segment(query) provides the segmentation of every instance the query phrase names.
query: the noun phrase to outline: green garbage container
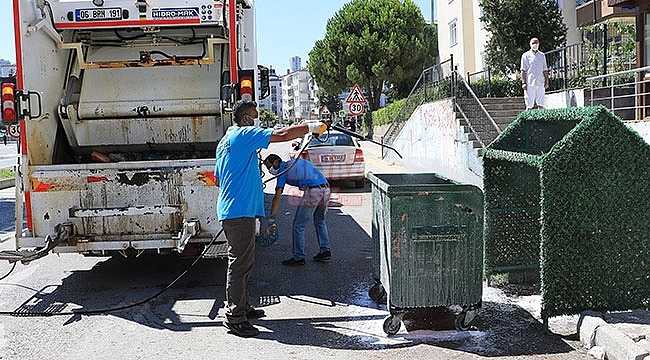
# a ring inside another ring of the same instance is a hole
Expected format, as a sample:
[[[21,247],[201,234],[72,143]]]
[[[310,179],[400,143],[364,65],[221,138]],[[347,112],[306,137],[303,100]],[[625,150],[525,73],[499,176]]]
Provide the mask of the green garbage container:
[[[377,301],[380,295],[384,294],[390,314],[384,322],[384,331],[391,336],[399,331],[403,315],[410,309],[447,306],[455,310],[456,316],[455,327],[459,330],[467,330],[481,305],[483,262],[483,218],[484,212],[482,191],[476,186],[459,183],[433,173],[415,174],[371,174],[373,214],[372,221],[372,235],[374,251],[373,262],[375,283],[369,291],[370,297]]]

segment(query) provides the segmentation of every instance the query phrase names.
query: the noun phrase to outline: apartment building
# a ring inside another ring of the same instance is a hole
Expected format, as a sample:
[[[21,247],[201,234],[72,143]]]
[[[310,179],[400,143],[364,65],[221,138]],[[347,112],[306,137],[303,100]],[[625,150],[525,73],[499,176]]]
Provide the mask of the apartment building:
[[[16,71],[16,65],[11,63],[10,61],[4,59],[0,59],[0,76],[3,77],[7,77],[15,75]]]
[[[282,77],[282,105],[283,119],[286,121],[299,121],[318,117],[319,106],[318,87],[306,68],[304,68],[293,72],[289,72]]]

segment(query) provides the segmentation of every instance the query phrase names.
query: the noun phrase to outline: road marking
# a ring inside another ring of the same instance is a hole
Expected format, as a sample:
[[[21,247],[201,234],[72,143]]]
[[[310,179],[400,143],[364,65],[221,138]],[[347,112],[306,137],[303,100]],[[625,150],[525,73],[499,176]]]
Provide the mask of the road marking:
[[[374,167],[379,168],[388,172],[392,173],[403,172],[404,170],[402,167],[380,159],[369,158],[365,158],[365,161],[369,163]]]
[[[375,167],[380,169],[385,172],[394,173],[404,172],[406,170],[403,166],[396,163],[392,160],[388,159],[381,159],[381,147],[373,148],[375,147],[367,146],[363,147],[364,153],[367,156],[364,156],[366,162]],[[387,151],[391,151],[389,148]]]

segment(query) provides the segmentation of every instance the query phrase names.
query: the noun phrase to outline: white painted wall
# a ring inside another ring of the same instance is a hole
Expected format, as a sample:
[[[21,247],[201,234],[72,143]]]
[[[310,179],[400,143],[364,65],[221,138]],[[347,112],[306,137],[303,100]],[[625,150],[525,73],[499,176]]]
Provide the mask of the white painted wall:
[[[638,121],[634,122],[625,122],[627,126],[628,126],[637,132],[640,136],[644,138],[646,142],[650,144],[650,121]]]
[[[417,108],[393,143],[393,147],[404,157],[401,161],[404,166],[410,170],[436,173],[443,176],[461,183],[475,185],[482,189],[482,162],[475,151],[455,116],[452,100],[448,99],[436,102],[424,104]],[[397,155],[388,151],[388,157],[398,160]]]
[[[553,109],[572,107],[580,107],[584,106],[584,89],[574,89],[550,94],[546,93],[545,100],[546,108]]]

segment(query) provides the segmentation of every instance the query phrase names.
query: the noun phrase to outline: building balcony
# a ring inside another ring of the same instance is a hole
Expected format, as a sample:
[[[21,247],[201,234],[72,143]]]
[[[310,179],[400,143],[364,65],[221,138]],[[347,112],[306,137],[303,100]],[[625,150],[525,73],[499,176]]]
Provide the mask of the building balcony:
[[[624,3],[628,3],[631,1],[615,0],[592,0],[576,7],[576,12],[577,26],[582,27],[591,25],[615,18],[635,17],[635,9],[627,5],[622,5]],[[621,5],[610,5],[611,2],[617,2]]]

